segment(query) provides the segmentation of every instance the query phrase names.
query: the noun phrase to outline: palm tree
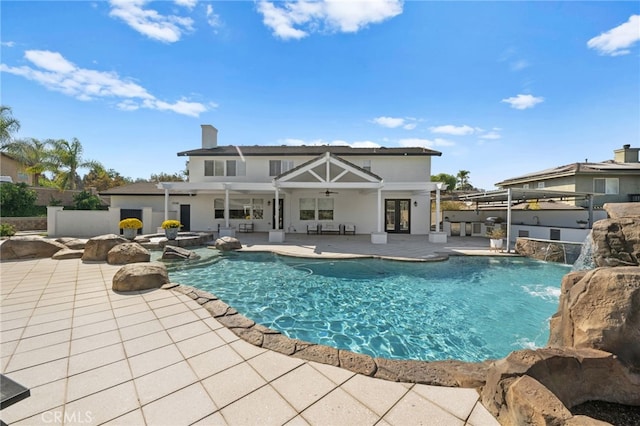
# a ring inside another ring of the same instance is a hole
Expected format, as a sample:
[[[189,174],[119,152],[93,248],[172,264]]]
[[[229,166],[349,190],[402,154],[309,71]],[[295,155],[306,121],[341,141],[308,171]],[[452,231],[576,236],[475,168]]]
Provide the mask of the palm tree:
[[[80,180],[77,171],[80,168],[88,168],[100,165],[98,161],[85,160],[82,158],[83,148],[80,142],[77,138],[73,138],[71,143],[63,139],[55,140],[48,140],[52,147],[52,157],[57,169],[55,179],[58,185],[62,189],[76,189]]]
[[[468,189],[472,186],[469,183],[469,178],[470,172],[466,170],[461,170],[457,173],[456,177],[457,181],[458,184],[457,189],[461,189],[463,190]]]
[[[2,146],[2,151],[8,154],[25,167],[25,171],[33,176],[33,186],[39,186],[39,179],[45,171],[49,170],[51,165],[50,158],[50,152],[48,148],[48,142],[39,140],[34,138],[27,138],[13,141],[6,143]]]
[[[20,127],[19,121],[12,116],[12,111],[10,107],[2,105],[0,105],[0,141],[3,145],[11,140],[12,134],[18,131]]]

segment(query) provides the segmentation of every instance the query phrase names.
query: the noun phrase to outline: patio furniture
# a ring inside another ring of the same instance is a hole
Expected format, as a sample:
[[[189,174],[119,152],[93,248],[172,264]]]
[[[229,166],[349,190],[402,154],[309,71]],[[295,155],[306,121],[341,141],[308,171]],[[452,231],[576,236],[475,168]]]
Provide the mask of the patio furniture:
[[[340,225],[337,225],[333,223],[329,222],[330,223],[322,223],[320,226],[320,233],[323,234],[340,234]]]
[[[311,223],[307,224],[307,234],[319,234],[319,229],[320,231],[319,225],[316,223]]]
[[[238,230],[241,233],[252,233],[254,230],[254,224],[251,222],[242,222],[244,223],[239,223]]]
[[[343,234],[345,235],[350,234],[355,235],[356,227],[356,225],[352,223],[347,223],[343,225]]]

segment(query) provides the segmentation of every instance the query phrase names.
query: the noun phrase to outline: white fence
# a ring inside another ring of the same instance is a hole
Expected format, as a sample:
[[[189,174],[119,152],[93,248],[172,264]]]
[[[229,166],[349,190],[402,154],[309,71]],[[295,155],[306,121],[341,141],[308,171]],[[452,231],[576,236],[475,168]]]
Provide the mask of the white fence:
[[[119,234],[120,208],[110,207],[108,211],[85,210],[63,210],[63,207],[55,206],[49,206],[47,209],[47,233],[49,237],[75,237],[90,238],[98,235],[111,234]],[[154,234],[161,225],[164,219],[164,212],[153,211],[149,206],[142,209],[143,234]],[[175,212],[170,212],[169,219],[175,219]]]

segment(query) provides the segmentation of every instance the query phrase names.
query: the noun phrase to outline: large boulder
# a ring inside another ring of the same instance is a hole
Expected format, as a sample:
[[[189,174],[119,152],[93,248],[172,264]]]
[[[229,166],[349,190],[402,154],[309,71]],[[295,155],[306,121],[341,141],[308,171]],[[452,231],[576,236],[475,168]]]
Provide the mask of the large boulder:
[[[160,262],[146,262],[144,263],[135,263],[127,264],[117,271],[112,280],[112,290],[124,292],[159,288],[170,282],[167,271],[166,266]]]
[[[111,249],[117,245],[130,242],[128,240],[115,234],[106,234],[89,239],[86,244],[82,258],[83,261],[106,261],[108,253]]]
[[[593,258],[596,265],[600,267],[607,266],[636,266],[640,265],[640,217],[625,217],[614,219],[605,219],[595,222],[592,228],[593,252]]]
[[[586,272],[576,272],[568,274],[563,279],[558,311],[551,320],[549,346],[556,347],[595,348],[615,354],[623,361],[640,370],[640,267],[618,267],[614,268],[599,268]]]
[[[68,247],[53,240],[32,236],[18,236],[9,238],[0,244],[0,260],[26,259],[31,258],[49,258],[59,251]]]
[[[503,425],[549,425],[580,424],[578,419],[572,417],[568,409],[587,401],[605,401],[629,405],[637,405],[640,400],[640,375],[632,370],[611,353],[587,348],[545,348],[534,350],[525,350],[513,352],[504,359],[494,362],[488,372],[486,383],[481,392],[482,403],[499,421]]]
[[[640,217],[640,203],[636,202],[629,203],[605,203],[602,208],[607,212],[608,216],[613,219],[616,219],[624,217]]]
[[[237,238],[228,236],[224,236],[216,239],[215,244],[216,249],[223,251],[230,251],[239,249],[243,248],[240,242]]]
[[[127,243],[119,244],[113,247],[107,254],[107,263],[112,264],[124,264],[146,262],[150,262],[150,252],[146,248],[135,242],[129,242]]]
[[[61,243],[68,247],[69,249],[78,250],[84,249],[86,244],[88,240],[87,239],[77,238],[62,237],[57,239],[56,240],[56,241]]]
[[[163,260],[196,260],[200,258],[200,255],[190,250],[183,248],[175,246],[168,245],[164,247],[162,257]]]

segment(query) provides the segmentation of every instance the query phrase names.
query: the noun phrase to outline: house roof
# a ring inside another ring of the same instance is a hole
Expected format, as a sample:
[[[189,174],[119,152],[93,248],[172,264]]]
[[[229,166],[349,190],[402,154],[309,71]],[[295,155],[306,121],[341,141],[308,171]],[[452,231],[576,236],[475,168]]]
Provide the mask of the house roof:
[[[624,163],[616,162],[612,160],[601,162],[594,162],[574,163],[531,173],[507,179],[503,181],[496,183],[497,186],[504,186],[527,182],[536,181],[552,178],[577,175],[578,174],[616,174],[620,173],[627,174],[640,174],[640,163]]]
[[[320,155],[285,172],[275,178],[277,180],[281,180],[303,169],[308,169],[313,164],[320,160],[324,157],[330,162],[332,160],[345,166],[357,170],[362,173],[368,176],[377,182],[382,181],[381,177],[373,173],[350,162],[341,158],[334,154],[330,153],[327,155]]]
[[[134,183],[117,187],[108,189],[108,190],[99,192],[100,195],[136,195],[140,196],[155,195],[164,195],[164,189],[159,189],[156,182],[137,182]],[[170,191],[170,194],[178,194],[178,192],[174,191]]]
[[[424,148],[415,147],[411,148],[398,147],[394,148],[378,147],[380,148],[355,148],[348,146],[276,146],[241,146],[231,145],[229,146],[219,146],[212,148],[202,148],[186,151],[178,152],[178,156],[234,156],[242,154],[244,156],[291,156],[310,155],[317,156],[328,152],[332,154],[342,156],[357,155],[380,156],[442,156],[441,152]]]

